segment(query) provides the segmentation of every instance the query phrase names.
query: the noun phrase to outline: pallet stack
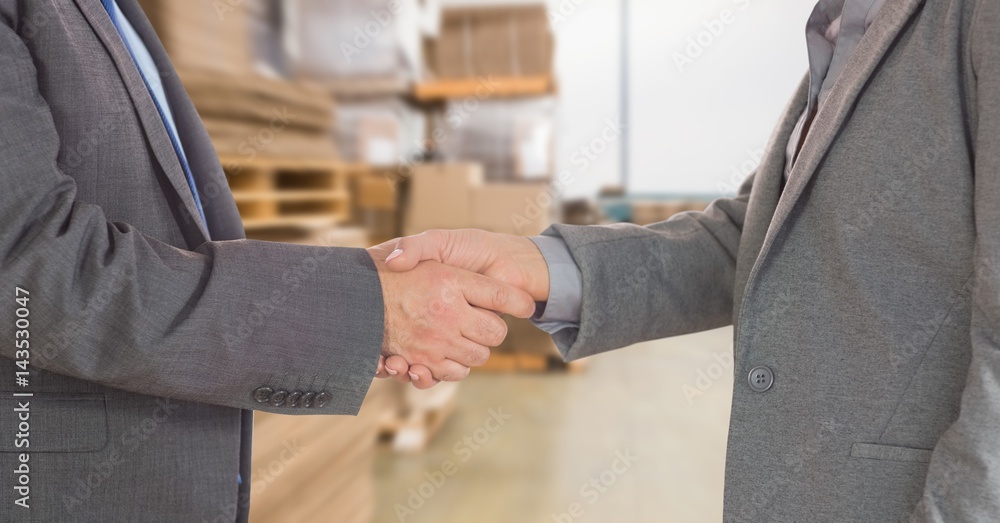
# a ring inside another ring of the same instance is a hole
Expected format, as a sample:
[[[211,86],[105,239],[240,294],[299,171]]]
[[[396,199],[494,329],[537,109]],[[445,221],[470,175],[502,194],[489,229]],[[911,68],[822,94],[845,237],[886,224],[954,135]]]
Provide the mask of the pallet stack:
[[[373,462],[378,432],[387,414],[395,412],[394,393],[388,381],[375,380],[357,417],[337,416],[287,416],[257,412],[255,416],[250,522],[268,523],[278,521],[313,522],[366,523],[372,520],[375,502]]]

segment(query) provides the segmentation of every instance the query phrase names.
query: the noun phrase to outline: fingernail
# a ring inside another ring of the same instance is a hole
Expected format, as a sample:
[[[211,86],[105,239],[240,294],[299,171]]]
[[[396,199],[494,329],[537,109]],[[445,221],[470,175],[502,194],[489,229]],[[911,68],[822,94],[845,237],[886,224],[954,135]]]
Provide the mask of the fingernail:
[[[385,261],[388,262],[402,255],[403,251],[400,249],[395,249],[386,259]]]
[[[412,381],[419,381],[419,376],[414,373],[410,372],[408,374]]]
[[[390,368],[386,367],[386,372],[393,376],[397,375],[398,373],[397,371]]]

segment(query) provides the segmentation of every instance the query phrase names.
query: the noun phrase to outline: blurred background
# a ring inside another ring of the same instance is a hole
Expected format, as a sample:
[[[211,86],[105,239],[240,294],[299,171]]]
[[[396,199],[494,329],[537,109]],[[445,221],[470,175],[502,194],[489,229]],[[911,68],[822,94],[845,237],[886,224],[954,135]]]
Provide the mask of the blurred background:
[[[775,120],[807,67],[803,28],[813,0],[528,0],[141,0],[203,119],[220,156],[250,239],[361,248],[431,228],[479,228],[518,235],[537,235],[551,224],[655,223],[732,194],[757,165]],[[288,417],[256,414],[251,511],[252,522],[424,523],[475,522],[720,522],[732,369],[731,329],[651,342],[566,365],[547,336],[526,322],[508,321],[511,335],[487,365],[461,384],[444,384],[424,393],[386,380],[374,383],[359,417]]]

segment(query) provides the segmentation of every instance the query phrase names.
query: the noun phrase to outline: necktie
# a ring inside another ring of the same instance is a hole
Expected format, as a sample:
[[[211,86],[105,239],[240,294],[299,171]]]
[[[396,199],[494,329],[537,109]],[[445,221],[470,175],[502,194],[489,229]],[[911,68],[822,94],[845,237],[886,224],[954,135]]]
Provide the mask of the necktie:
[[[172,123],[167,116],[161,103],[167,103],[167,100],[160,101],[156,93],[151,87],[149,80],[136,59],[135,53],[125,34],[118,18],[115,0],[101,0],[102,4],[108,13],[139,71],[141,77],[148,90],[169,137],[184,173],[202,222],[207,227],[207,222],[194,178],[180,142]]]

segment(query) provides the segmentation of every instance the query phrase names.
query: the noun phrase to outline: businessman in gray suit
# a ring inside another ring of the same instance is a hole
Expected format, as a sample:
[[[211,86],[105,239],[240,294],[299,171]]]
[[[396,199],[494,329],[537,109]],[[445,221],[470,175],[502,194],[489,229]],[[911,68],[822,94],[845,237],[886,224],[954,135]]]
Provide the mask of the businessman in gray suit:
[[[252,409],[285,414],[356,414],[383,356],[396,355],[421,364],[428,380],[459,380],[489,357],[488,347],[502,341],[506,328],[493,310],[529,317],[536,305],[524,291],[488,277],[435,263],[423,264],[413,273],[392,274],[383,265],[392,248],[344,249],[244,241],[240,219],[210,141],[154,33],[135,0],[0,0],[0,294],[4,297],[0,361],[0,521],[66,522],[245,521],[248,513]]]
[[[437,231],[399,241],[390,268],[404,272],[421,260],[432,259],[496,277],[528,290],[544,306],[536,321],[552,335],[566,358],[577,359],[647,340],[734,325],[735,377],[725,481],[725,521],[850,521],[973,522],[1000,521],[1000,2],[993,0],[820,0],[805,28],[811,68],[778,122],[760,166],[733,198],[718,199],[703,212],[683,214],[655,225],[556,226],[533,240],[473,231]],[[386,363],[396,370],[411,368],[401,356]]]

